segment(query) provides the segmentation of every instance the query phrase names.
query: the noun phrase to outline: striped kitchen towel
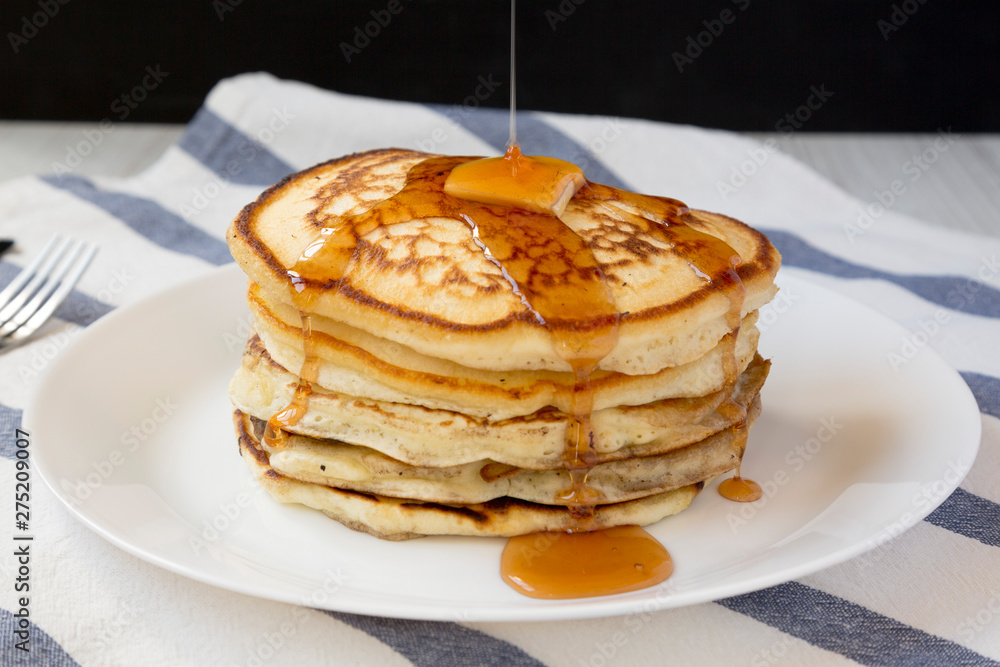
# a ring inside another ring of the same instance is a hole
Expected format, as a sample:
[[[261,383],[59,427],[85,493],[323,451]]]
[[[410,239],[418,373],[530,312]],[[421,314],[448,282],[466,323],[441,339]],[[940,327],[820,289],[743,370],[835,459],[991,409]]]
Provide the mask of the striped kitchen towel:
[[[957,491],[874,560],[847,562],[795,581],[712,603],[621,617],[572,621],[487,623],[402,620],[323,611],[259,599],[194,582],[125,553],[82,526],[40,482],[32,486],[32,524],[37,528],[31,565],[30,656],[16,649],[20,604],[14,585],[19,565],[10,554],[0,558],[5,581],[0,599],[0,664],[73,665],[542,665],[659,667],[666,665],[996,664],[1000,657],[1000,416],[1000,241],[942,230],[884,209],[876,215],[795,161],[767,147],[729,133],[629,119],[522,112],[517,134],[527,153],[557,156],[580,165],[591,180],[645,192],[678,196],[694,207],[725,212],[763,229],[783,253],[784,265],[807,271],[810,279],[872,306],[916,333],[928,322],[946,322],[921,340],[960,371],[979,403],[984,431],[978,461]],[[247,74],[218,83],[179,141],[142,174],[124,180],[81,177],[65,164],[53,174],[19,179],[0,185],[1,236],[16,238],[20,254],[7,253],[0,264],[0,284],[6,283],[55,231],[98,242],[101,252],[46,334],[0,357],[0,470],[6,490],[15,488],[15,439],[27,398],[46,369],[93,321],[167,287],[230,261],[223,234],[234,213],[287,173],[351,152],[392,146],[455,154],[498,154],[507,140],[507,115],[495,110],[391,102],[337,94],[262,74]],[[4,526],[14,525],[8,495]],[[944,134],[929,141],[962,141]]]

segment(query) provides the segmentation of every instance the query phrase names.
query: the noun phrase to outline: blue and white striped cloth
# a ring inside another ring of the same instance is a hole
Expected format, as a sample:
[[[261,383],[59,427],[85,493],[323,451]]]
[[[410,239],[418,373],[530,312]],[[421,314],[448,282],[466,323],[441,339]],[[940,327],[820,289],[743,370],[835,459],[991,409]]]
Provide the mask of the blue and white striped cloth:
[[[308,665],[312,664],[658,666],[669,664],[781,665],[874,664],[1000,665],[1000,395],[1000,241],[942,230],[888,211],[863,212],[862,205],[788,157],[728,133],[635,120],[521,112],[517,134],[527,153],[555,155],[581,165],[591,180],[678,197],[695,207],[725,212],[763,229],[782,251],[785,265],[805,269],[817,281],[874,307],[914,331],[945,312],[948,323],[926,342],[961,372],[979,402],[984,436],[977,463],[959,490],[876,559],[852,560],[809,577],[714,603],[633,616],[568,622],[462,623],[407,621],[311,610],[220,590],[160,569],[115,548],[74,520],[45,487],[34,484],[32,525],[37,527],[32,574],[32,665]],[[0,356],[0,473],[4,489],[14,489],[14,430],[37,379],[82,329],[111,310],[137,302],[153,292],[231,261],[222,236],[232,216],[266,187],[290,172],[351,152],[392,145],[455,154],[498,154],[507,140],[507,116],[499,111],[390,102],[340,95],[259,73],[226,80],[216,86],[180,141],[143,173],[125,180],[85,178],[71,172],[13,180],[0,186],[1,235],[15,238],[23,252],[6,256],[0,265],[1,285],[57,231],[87,238],[102,247],[93,265],[44,337]],[[15,563],[10,554],[0,557],[0,664],[20,664],[21,653],[14,650]],[[4,526],[14,523],[8,497]]]

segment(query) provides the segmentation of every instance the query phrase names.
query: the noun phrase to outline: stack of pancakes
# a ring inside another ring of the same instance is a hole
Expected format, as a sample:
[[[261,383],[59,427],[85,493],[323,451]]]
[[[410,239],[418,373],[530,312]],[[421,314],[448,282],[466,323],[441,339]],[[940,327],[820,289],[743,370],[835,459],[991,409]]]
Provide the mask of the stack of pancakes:
[[[342,277],[304,285],[293,269],[326,227],[378,205],[403,189],[409,170],[431,156],[409,151],[381,150],[346,157],[294,174],[263,193],[236,218],[227,234],[231,252],[250,279],[247,299],[256,327],[230,388],[241,454],[260,482],[278,501],[309,505],[350,527],[393,540],[433,534],[506,535],[578,528],[578,516],[563,498],[571,485],[567,449],[576,379],[554,342],[550,324],[532,316],[530,302],[505,269],[503,248],[486,248],[468,220],[422,214],[357,233]],[[707,275],[693,259],[690,244],[670,244],[629,220],[652,215],[629,199],[611,205],[576,196],[558,218],[591,248],[619,315],[616,344],[591,373],[593,454],[585,484],[600,500],[592,512],[596,526],[646,525],[686,508],[705,481],[740,465],[748,425],[756,418],[768,364],[757,355],[756,310],[772,298],[780,256],[763,235],[731,218],[698,211],[684,213],[688,227],[724,241],[739,257],[740,301],[718,289],[722,276]]]

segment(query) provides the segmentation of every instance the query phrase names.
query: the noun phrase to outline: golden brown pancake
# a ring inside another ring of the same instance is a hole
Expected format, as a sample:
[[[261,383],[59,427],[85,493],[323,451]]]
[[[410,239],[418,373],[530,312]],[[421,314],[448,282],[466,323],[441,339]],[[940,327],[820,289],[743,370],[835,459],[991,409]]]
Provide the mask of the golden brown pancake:
[[[355,252],[340,285],[310,285],[319,294],[311,309],[318,315],[398,343],[427,356],[453,361],[467,367],[492,370],[571,369],[553,347],[551,327],[539,324],[496,264],[484,255],[465,222],[449,218],[431,217],[378,228],[357,240]],[[722,276],[710,276],[692,262],[698,247],[665,247],[662,237],[641,229],[633,216],[652,221],[650,213],[627,204],[586,201],[574,197],[560,219],[588,244],[601,266],[621,317],[617,347],[598,365],[602,369],[631,374],[648,374],[696,359],[715,346],[730,329],[725,318],[730,304],[717,286]],[[228,231],[229,246],[236,261],[267,294],[291,305],[289,271],[324,226],[341,216],[364,212],[402,189],[408,168],[431,156],[410,151],[389,149],[348,156],[293,174],[268,190],[240,213]],[[746,289],[742,315],[757,309],[773,296],[780,255],[761,233],[729,217],[693,210],[685,221],[692,228],[725,241],[743,258],[737,271]]]
[[[554,408],[545,408],[530,415],[498,420],[475,418],[461,412],[433,409],[337,393],[316,385],[310,397],[308,410],[298,424],[287,429],[291,433],[368,447],[413,466],[447,467],[487,459],[526,469],[552,469],[562,466],[568,417]],[[703,397],[667,399],[640,406],[615,406],[592,413],[597,461],[603,462],[664,453],[696,442],[733,425],[733,415],[720,413],[718,406],[728,395],[722,390]],[[230,392],[234,405],[244,413],[265,421],[290,403],[299,379],[272,359],[258,337],[250,339],[242,363],[231,383]],[[758,356],[741,375],[732,394],[736,404],[749,407],[763,385],[770,364]]]
[[[329,334],[322,319],[312,316],[312,342],[317,357],[318,383],[330,390],[388,401],[456,411],[475,416],[499,419],[530,414],[549,405],[569,412],[574,382],[572,373],[547,370],[524,371],[490,371],[464,367],[456,363],[410,352],[395,343],[392,357],[405,359],[407,366],[400,366]],[[648,375],[633,375],[599,370],[591,375],[595,409],[625,405],[640,405],[668,398],[701,396],[721,389],[726,382],[725,361],[730,352],[723,343],[718,343],[700,357],[680,366],[667,367]],[[304,362],[301,326],[279,318],[257,298],[258,291],[251,286],[248,302],[255,319],[255,329],[272,357],[284,367],[298,371]],[[756,310],[745,317],[736,342],[737,368],[742,373],[754,356],[759,335],[755,325],[757,314]],[[368,336],[365,342],[377,348],[379,343]]]
[[[568,505],[561,493],[573,485],[566,469],[528,470],[490,460],[480,460],[455,466],[439,467],[413,466],[387,456],[373,449],[331,440],[319,440],[303,436],[290,436],[281,447],[261,446],[268,454],[271,467],[286,477],[326,486],[398,498],[449,504],[478,504],[505,497],[547,505]],[[587,486],[601,494],[602,503],[614,503],[646,497],[712,478],[737,466],[741,455],[736,429],[743,426],[726,428],[700,441],[664,453],[641,455],[599,463],[588,472]],[[748,413],[747,425],[751,425],[760,411],[760,400],[756,397]],[[254,433],[263,433],[264,421],[254,419]]]
[[[465,505],[424,502],[336,488],[290,478],[273,470],[250,421],[237,410],[234,417],[241,454],[260,484],[279,502],[301,504],[321,511],[349,528],[390,540],[401,540],[430,535],[509,536],[544,531],[567,531],[577,526],[577,520],[567,508],[517,500],[505,496],[489,502]],[[595,522],[602,527],[625,525],[647,525],[685,509],[699,492],[704,484],[698,483],[631,501],[598,505],[595,509]]]

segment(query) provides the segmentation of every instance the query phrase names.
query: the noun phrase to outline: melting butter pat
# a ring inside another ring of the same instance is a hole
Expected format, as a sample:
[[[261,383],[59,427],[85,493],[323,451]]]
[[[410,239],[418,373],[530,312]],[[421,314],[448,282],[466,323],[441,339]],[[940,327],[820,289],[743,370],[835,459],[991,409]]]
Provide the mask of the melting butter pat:
[[[502,157],[480,159],[458,165],[452,170],[444,184],[445,193],[455,198],[561,216],[569,201],[586,182],[583,171],[572,163],[555,158],[540,156],[522,156],[515,146]]]

